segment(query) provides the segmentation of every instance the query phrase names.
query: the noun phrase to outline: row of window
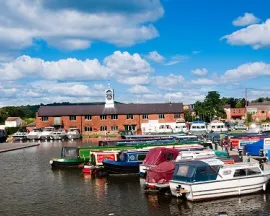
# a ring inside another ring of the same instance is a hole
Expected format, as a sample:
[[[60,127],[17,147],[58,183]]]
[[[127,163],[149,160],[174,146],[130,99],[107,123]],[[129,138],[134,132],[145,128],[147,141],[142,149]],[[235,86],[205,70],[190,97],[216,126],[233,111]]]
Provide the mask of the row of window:
[[[90,126],[86,126],[84,129],[85,132],[92,132],[93,130],[94,129]],[[100,126],[100,131],[107,131],[107,126]],[[118,131],[118,126],[111,126],[111,131]]]
[[[118,115],[114,114],[110,116],[112,120],[116,120],[118,119]],[[91,115],[87,115],[83,117],[85,117],[85,120],[92,120],[92,116]],[[158,114],[158,118],[161,119],[165,119],[165,114]],[[106,120],[107,119],[107,115],[100,115],[100,119],[102,120]],[[76,116],[69,116],[69,120],[72,121],[76,121]],[[133,120],[133,116],[132,114],[128,114],[127,116],[126,114],[126,118],[131,120],[132,118]],[[142,119],[147,119],[149,118],[148,114],[144,114],[143,116],[142,114]],[[181,115],[179,114],[174,114],[174,118],[177,119],[181,117]],[[42,121],[48,121],[48,117],[41,117],[42,119]]]

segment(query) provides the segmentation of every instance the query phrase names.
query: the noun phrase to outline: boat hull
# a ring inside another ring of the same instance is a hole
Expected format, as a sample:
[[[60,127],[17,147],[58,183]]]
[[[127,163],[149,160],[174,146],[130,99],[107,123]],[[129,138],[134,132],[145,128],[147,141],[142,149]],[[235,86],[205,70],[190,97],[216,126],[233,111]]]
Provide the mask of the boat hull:
[[[51,167],[54,168],[79,168],[84,165],[85,161],[84,159],[54,159],[50,160]]]
[[[28,138],[25,136],[12,136],[12,138],[16,141],[22,140],[26,140]]]
[[[257,176],[242,178],[229,179],[225,180],[210,181],[206,182],[190,183],[183,182],[172,180],[169,182],[172,195],[178,197],[184,197],[188,200],[192,201],[208,199],[224,197],[228,196],[232,196],[248,194],[257,192],[266,189],[266,187],[269,177],[265,175],[260,175],[262,176]]]
[[[109,174],[138,174],[139,172],[139,165],[143,162],[121,162],[108,160],[104,160],[103,162],[104,170]]]
[[[152,183],[147,183],[147,182],[143,185],[145,192],[162,193],[170,193],[170,187],[169,183],[164,184]]]

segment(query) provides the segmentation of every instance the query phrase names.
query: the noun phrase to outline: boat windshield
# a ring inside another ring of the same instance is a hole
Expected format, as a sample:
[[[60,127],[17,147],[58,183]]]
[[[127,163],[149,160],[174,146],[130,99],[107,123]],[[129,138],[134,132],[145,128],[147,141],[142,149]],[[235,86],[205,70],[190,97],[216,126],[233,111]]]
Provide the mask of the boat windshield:
[[[62,151],[62,158],[77,159],[78,157],[78,149],[76,148],[63,148]]]
[[[190,166],[186,164],[179,164],[181,165],[177,165],[175,170],[173,179],[176,180],[186,182],[200,182],[207,181],[216,180],[220,166],[209,166],[211,165],[205,166],[200,166],[198,167],[194,166]]]

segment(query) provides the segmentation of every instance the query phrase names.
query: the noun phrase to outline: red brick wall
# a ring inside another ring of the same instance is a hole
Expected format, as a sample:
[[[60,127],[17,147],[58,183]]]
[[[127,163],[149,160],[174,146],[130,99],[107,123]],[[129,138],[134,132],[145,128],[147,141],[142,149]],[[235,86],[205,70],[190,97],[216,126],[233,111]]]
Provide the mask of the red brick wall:
[[[127,119],[127,115],[118,115],[118,119],[114,120],[115,119],[111,119],[111,115],[107,115],[107,119],[105,120],[101,120],[100,116],[92,116],[92,120],[85,120],[85,116],[76,116],[76,120],[74,121],[70,121],[69,116],[62,116],[61,118],[63,125],[64,129],[68,130],[71,127],[77,127],[83,134],[100,133],[105,133],[100,131],[100,127],[103,126],[107,126],[107,131],[110,131],[110,133],[119,133],[117,132],[123,130],[124,130],[124,125],[137,125],[138,134],[139,132],[141,127],[141,123],[146,123],[150,120],[157,120],[162,123],[169,122],[175,122],[177,119],[174,118],[174,114],[165,114],[165,119],[158,119],[158,114],[149,114],[148,119],[144,119],[143,120],[142,115],[133,115],[133,119]],[[54,117],[49,117],[48,121],[45,122],[41,121],[41,117],[36,116],[36,127],[40,127],[43,128],[43,127],[52,126],[54,122]],[[85,126],[89,126],[92,127],[92,132],[84,132]],[[111,131],[111,126],[118,126],[118,131],[117,131]],[[181,117],[184,118],[184,114],[181,114]]]

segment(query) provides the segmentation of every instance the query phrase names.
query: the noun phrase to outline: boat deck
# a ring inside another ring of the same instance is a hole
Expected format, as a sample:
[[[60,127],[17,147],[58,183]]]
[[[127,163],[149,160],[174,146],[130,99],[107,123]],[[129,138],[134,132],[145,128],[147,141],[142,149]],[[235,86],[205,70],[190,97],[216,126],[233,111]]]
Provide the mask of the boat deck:
[[[31,147],[39,146],[41,144],[37,143],[0,143],[0,153],[4,153],[5,152],[17,150]]]

